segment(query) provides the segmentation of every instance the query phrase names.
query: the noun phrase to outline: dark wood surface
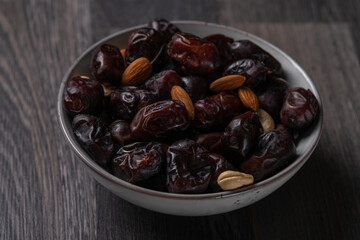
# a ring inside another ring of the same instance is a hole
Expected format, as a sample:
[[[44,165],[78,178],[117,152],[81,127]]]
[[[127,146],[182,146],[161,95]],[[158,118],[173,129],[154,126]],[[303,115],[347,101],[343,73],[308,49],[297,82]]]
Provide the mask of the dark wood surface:
[[[360,239],[360,63],[360,3],[354,0],[306,1],[227,0],[177,1],[155,0],[94,1],[0,0],[0,210],[0,239]],[[284,50],[300,64],[314,81],[324,103],[324,127],[322,137],[316,150],[304,167],[287,183],[273,194],[251,206],[229,213],[205,217],[178,217],[148,211],[128,203],[114,195],[90,178],[71,150],[60,130],[56,114],[56,100],[59,86],[63,75],[77,57],[94,42],[117,30],[144,23],[159,16],[174,20],[198,20],[224,24],[239,28],[260,36]]]

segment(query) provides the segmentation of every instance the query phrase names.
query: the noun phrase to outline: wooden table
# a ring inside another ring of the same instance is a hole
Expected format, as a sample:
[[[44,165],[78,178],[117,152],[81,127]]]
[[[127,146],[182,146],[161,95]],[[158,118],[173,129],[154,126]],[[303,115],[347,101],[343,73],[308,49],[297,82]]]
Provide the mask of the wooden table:
[[[0,0],[0,75],[0,239],[332,239],[360,239],[360,111],[360,3],[354,0],[306,1],[227,0],[181,1],[152,0],[116,1],[74,0],[58,1],[37,0],[21,1]],[[295,59],[312,78],[322,98],[324,105],[324,130],[317,149],[299,173],[273,194],[251,206],[229,213],[205,217],[180,217],[161,214],[142,209],[117,197],[91,179],[71,150],[60,130],[56,112],[57,93],[63,75],[77,57],[95,41],[124,28],[145,23],[158,16],[174,20],[197,20],[225,24],[259,35],[282,49]]]

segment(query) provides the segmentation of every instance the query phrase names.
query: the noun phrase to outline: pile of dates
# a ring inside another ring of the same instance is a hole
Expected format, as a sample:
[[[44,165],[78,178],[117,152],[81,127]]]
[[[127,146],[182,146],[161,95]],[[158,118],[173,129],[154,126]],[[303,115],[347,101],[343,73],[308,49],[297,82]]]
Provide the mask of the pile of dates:
[[[93,53],[89,68],[92,76],[74,76],[66,83],[63,96],[63,106],[72,122],[73,131],[77,140],[99,165],[120,179],[150,189],[174,193],[206,193],[233,189],[243,186],[235,184],[229,174],[222,177],[223,182],[231,183],[231,189],[219,184],[219,175],[225,172],[231,173],[238,172],[233,177],[241,182],[243,176],[251,177],[250,183],[261,181],[274,175],[292,162],[296,157],[296,140],[301,137],[300,132],[311,125],[319,113],[318,101],[310,90],[301,88],[289,88],[280,64],[273,56],[249,40],[236,40],[220,34],[216,34],[202,38],[189,33],[182,32],[178,27],[164,19],[154,19],[146,27],[139,29],[130,36],[127,47],[121,50],[118,46],[107,44],[100,45]]]

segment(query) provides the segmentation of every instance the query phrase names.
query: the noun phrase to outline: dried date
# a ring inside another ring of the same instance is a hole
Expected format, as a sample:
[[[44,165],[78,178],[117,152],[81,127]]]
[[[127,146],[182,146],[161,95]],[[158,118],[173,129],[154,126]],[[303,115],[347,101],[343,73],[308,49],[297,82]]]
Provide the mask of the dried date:
[[[154,75],[149,79],[145,82],[145,88],[149,91],[155,96],[157,100],[160,100],[171,99],[171,89],[174,85],[178,85],[182,86],[181,80],[179,75],[173,70],[165,70]]]
[[[151,93],[147,91],[139,89],[135,87],[127,87],[122,89],[118,89],[112,92],[110,96],[110,105],[113,116],[118,119],[122,119],[130,122],[138,111],[143,107],[155,102],[155,96]]]
[[[225,149],[224,150],[227,155],[234,155],[243,158],[249,154],[251,150],[255,148],[258,142],[259,137],[263,131],[261,123],[257,114],[249,111],[234,118],[225,129],[222,140],[223,145]]]
[[[259,87],[266,82],[266,76],[267,68],[260,61],[253,59],[242,59],[234,62],[225,68],[225,70],[223,74],[224,76],[229,75],[238,74],[246,77],[246,80],[244,85],[247,86],[252,89],[255,89]]]
[[[162,144],[157,142],[139,143],[131,143],[133,144],[126,145],[119,149],[115,156],[111,162],[112,171],[114,175],[128,182],[133,183],[145,180],[157,174],[161,169],[162,164],[165,162],[165,153]]]
[[[223,133],[221,132],[217,132],[213,133],[209,133],[198,135],[196,138],[196,143],[204,147],[211,153],[215,153],[222,154],[223,148],[221,140],[223,136]]]
[[[74,134],[82,146],[93,156],[95,161],[102,167],[106,168],[111,158],[114,149],[114,145],[112,139],[111,134],[109,130],[103,122],[97,117],[91,115],[85,114],[78,114],[73,118],[72,126]]]
[[[114,122],[110,124],[109,128],[114,142],[120,147],[125,145],[131,142],[131,133],[130,126],[127,121],[121,120],[115,120]]]
[[[163,37],[161,33],[152,28],[141,28],[131,35],[129,39],[128,46],[126,52],[125,58],[128,65],[138,58],[143,57],[147,58],[149,61],[153,62],[156,56],[158,55],[162,48],[164,43]]]
[[[216,34],[205,37],[204,39],[214,43],[218,50],[219,54],[219,63],[220,67],[222,67],[226,65],[232,58],[232,52],[231,45],[234,41],[234,39],[228,37],[221,34]]]
[[[167,183],[168,191],[174,193],[201,193],[206,191],[212,175],[212,167],[207,150],[205,148],[201,147],[191,140],[182,140],[172,144],[168,149],[167,154]]]
[[[293,88],[288,91],[285,96],[284,101],[280,113],[280,117],[281,121],[285,126],[298,129],[300,128],[304,128],[308,126],[314,121],[318,114],[319,110],[319,104],[316,98],[313,93],[309,89],[305,90],[304,88]]]
[[[119,49],[116,46],[108,44],[103,44],[96,50],[93,56],[91,64],[90,70],[96,79],[101,83],[108,86],[118,86],[121,81],[121,76],[125,69],[125,63]]]
[[[240,165],[240,169],[244,172],[253,175],[255,183],[267,178],[273,175],[280,170],[292,162],[296,154],[296,147],[289,133],[281,130],[275,129],[264,136],[260,141],[257,148],[256,152],[252,155]]]
[[[140,141],[145,141],[155,139],[160,136],[173,131],[183,131],[187,129],[190,124],[190,118],[188,113],[183,103],[179,101],[169,100],[165,100],[154,103],[143,108],[136,114],[132,121],[130,125],[133,139]]]
[[[205,78],[198,76],[190,75],[185,76],[181,77],[181,81],[184,88],[189,95],[192,101],[195,102],[206,97],[209,93],[209,89],[210,81]]]
[[[248,40],[237,40],[239,41],[234,41],[231,45],[231,51],[233,60],[238,60],[248,58],[257,60],[264,63],[264,64],[267,68],[268,74],[274,73],[279,71],[281,69],[281,65],[274,57],[254,43]]]
[[[152,28],[163,34],[164,39],[166,42],[170,41],[172,36],[177,32],[180,32],[180,29],[176,26],[165,19],[161,18],[156,18],[147,25]]]
[[[213,129],[214,130],[222,125],[226,125],[233,117],[241,112],[243,108],[241,103],[238,97],[226,92],[222,92],[213,96],[207,97],[198,101],[194,104],[195,112],[195,118],[193,122],[194,126],[198,129],[203,131],[207,131]]]
[[[208,75],[215,74],[216,72],[219,59],[219,54],[217,49],[215,45],[211,42],[196,36],[188,33],[178,32],[173,35],[172,39],[168,45],[168,50],[167,52],[170,57],[181,64],[185,72],[189,74],[200,75]]]
[[[104,94],[103,88],[99,82],[89,78],[80,76],[73,77],[66,83],[63,96],[63,104],[65,108],[71,115],[88,113],[91,114],[97,114],[100,110]]]
[[[284,96],[288,88],[288,84],[284,79],[280,78],[272,78],[268,80],[266,85],[260,90],[256,93],[256,94],[258,98],[260,107],[270,114],[274,120],[278,122],[280,119],[280,112],[283,101]]]

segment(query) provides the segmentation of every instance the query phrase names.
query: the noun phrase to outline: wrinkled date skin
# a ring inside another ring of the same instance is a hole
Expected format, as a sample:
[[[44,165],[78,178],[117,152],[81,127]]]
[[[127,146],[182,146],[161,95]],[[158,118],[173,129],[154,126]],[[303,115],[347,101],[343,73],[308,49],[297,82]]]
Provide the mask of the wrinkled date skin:
[[[229,170],[237,171],[237,169],[229,162],[222,156],[218,154],[214,153],[210,153],[209,156],[213,169],[212,176],[210,180],[209,186],[208,189],[211,192],[217,192],[222,191],[222,190],[218,184],[217,181],[218,176],[223,172]]]
[[[162,164],[165,162],[165,152],[163,151],[163,147],[161,143],[154,142],[142,143],[137,142],[124,146],[120,148],[111,162],[111,166],[113,174],[119,178],[131,183],[139,182],[140,181],[145,180],[157,174],[161,169]]]
[[[223,133],[221,132],[216,132],[214,133],[209,133],[198,135],[196,138],[196,143],[201,146],[205,147],[209,152],[214,153],[222,154],[223,148],[221,140],[223,136]]]
[[[199,146],[192,140],[182,140],[172,144],[168,149],[167,154],[167,183],[168,191],[172,193],[202,193],[206,191],[212,175],[212,166],[209,158],[209,154],[205,148]]]
[[[155,96],[157,100],[160,100],[171,99],[171,89],[174,85],[178,85],[183,86],[181,82],[180,76],[173,70],[165,70],[154,75],[145,82],[145,88],[149,91]]]
[[[93,56],[90,69],[95,78],[101,83],[107,86],[118,86],[121,81],[121,76],[125,69],[125,64],[119,49],[115,46],[108,44],[103,44],[98,48]]]
[[[280,78],[272,78],[267,81],[267,83],[264,88],[257,92],[256,94],[258,98],[260,107],[261,108],[271,115],[274,120],[278,122],[280,119],[280,110],[283,103],[283,99],[286,92],[288,88],[288,84],[284,79]]]
[[[259,137],[263,131],[258,115],[250,111],[249,111],[234,118],[225,129],[222,140],[223,145],[225,149],[224,150],[227,155],[234,155],[243,158],[247,156],[253,148],[257,145]]]
[[[183,103],[179,101],[169,100],[165,100],[154,103],[143,108],[136,114],[130,125],[133,139],[140,141],[145,141],[154,139],[164,134],[169,133],[173,131],[185,131],[190,124],[190,118],[188,113]]]
[[[240,167],[241,171],[253,175],[255,183],[272,176],[277,172],[288,165],[294,158],[296,154],[296,147],[289,134],[283,131],[277,129],[270,132],[263,137],[258,144],[257,151],[241,164]]]
[[[114,146],[111,135],[110,131],[106,128],[106,124],[101,121],[100,118],[91,115],[85,114],[78,114],[73,118],[72,126],[74,134],[80,143],[90,154],[94,156],[94,160],[102,167],[106,168],[109,162],[111,157],[114,150]]]
[[[152,28],[141,28],[131,35],[128,42],[128,46],[126,50],[125,58],[128,65],[132,62],[138,58],[143,57],[147,58],[149,61],[153,62],[155,57],[156,57],[161,49],[164,42],[163,38],[161,33]]]
[[[176,32],[180,32],[180,29],[176,27],[176,26],[165,19],[161,18],[156,18],[148,24],[149,27],[154,29],[163,34],[163,36],[166,42],[170,41],[172,37]]]
[[[310,125],[314,121],[318,114],[319,110],[319,104],[316,98],[310,90],[306,90],[303,88],[293,88],[288,91],[285,96],[284,101],[280,113],[280,118],[282,123],[286,126],[292,128],[299,129],[304,128]]]
[[[228,66],[225,69],[223,76],[237,74],[245,76],[246,78],[244,85],[247,86],[252,89],[255,89],[263,84],[266,80],[266,74],[267,68],[260,61],[253,59],[241,59],[243,60],[238,60],[232,63]]]
[[[234,41],[234,39],[227,37],[221,34],[215,34],[205,37],[204,39],[214,43],[218,50],[219,54],[219,64],[221,67],[226,65],[232,58],[232,54],[231,45]]]
[[[167,53],[172,59],[180,63],[187,74],[200,75],[202,76],[215,74],[217,69],[217,65],[219,60],[219,54],[217,49],[215,45],[211,42],[188,33],[178,32],[173,35],[172,39],[168,45]]]
[[[181,81],[184,88],[194,103],[201,99],[205,98],[209,94],[209,90],[210,82],[205,78],[198,76],[189,75],[187,76],[181,77]]]
[[[124,89],[116,90],[110,94],[110,104],[113,115],[115,118],[119,118],[130,122],[138,111],[141,108],[155,102],[155,98],[152,93],[142,90],[135,88],[126,88]]]
[[[200,130],[205,131],[218,127],[222,125],[226,125],[235,115],[239,114],[242,110],[242,105],[238,97],[226,92],[222,92],[213,96],[207,97],[198,101],[194,104],[195,112],[195,118],[193,123],[196,128]]]
[[[255,59],[264,63],[268,70],[268,74],[274,73],[279,71],[281,69],[281,65],[274,57],[258,46],[252,42],[248,40],[237,40],[239,41],[234,41],[231,45],[231,51],[233,60],[236,60],[248,58]]]
[[[79,76],[75,76],[70,79],[66,84],[64,91],[63,98],[63,105],[68,112],[72,115],[83,113],[96,114],[100,111],[100,109],[104,95],[103,89],[101,85],[98,81],[92,79],[86,78]]]
[[[131,142],[132,141],[131,137],[131,133],[130,126],[127,121],[121,120],[115,120],[114,122],[110,124],[109,128],[114,142],[119,147],[123,146]]]

